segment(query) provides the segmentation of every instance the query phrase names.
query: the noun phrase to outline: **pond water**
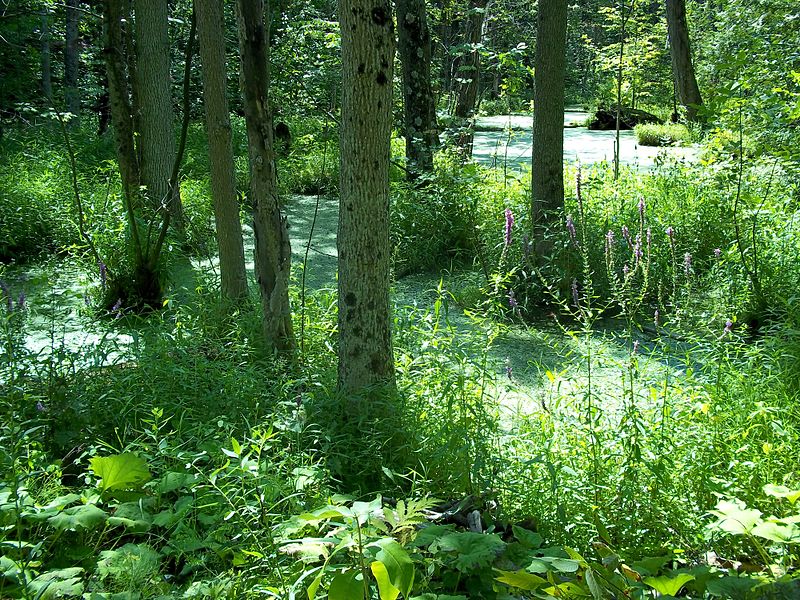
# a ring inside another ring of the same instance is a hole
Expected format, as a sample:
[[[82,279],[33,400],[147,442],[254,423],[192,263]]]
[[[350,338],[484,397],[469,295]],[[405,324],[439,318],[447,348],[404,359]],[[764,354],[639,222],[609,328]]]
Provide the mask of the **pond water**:
[[[515,169],[530,168],[532,140],[532,116],[501,115],[477,118],[473,149],[473,159],[486,166]],[[585,123],[590,114],[580,111],[566,111],[565,116],[564,143],[564,157],[566,161],[573,162],[579,159],[582,164],[593,164],[605,161],[613,163],[615,131],[590,131],[586,127],[577,125]],[[620,163],[642,169],[649,169],[667,159],[696,160],[699,150],[695,147],[657,147],[639,146],[633,131],[621,131],[620,136]]]

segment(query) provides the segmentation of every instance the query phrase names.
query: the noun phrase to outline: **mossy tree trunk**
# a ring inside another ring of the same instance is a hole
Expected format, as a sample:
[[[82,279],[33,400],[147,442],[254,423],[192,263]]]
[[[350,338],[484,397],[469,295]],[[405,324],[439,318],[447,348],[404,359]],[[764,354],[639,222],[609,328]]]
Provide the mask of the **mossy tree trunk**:
[[[431,174],[433,170],[433,154],[439,143],[434,96],[431,81],[431,39],[424,0],[396,0],[398,31],[398,52],[401,60],[404,107],[404,130],[406,141],[406,154],[409,179],[415,179],[421,174]]]
[[[471,158],[474,135],[474,120],[476,112],[479,92],[481,69],[480,51],[478,47],[482,40],[483,28],[488,0],[469,0],[469,11],[463,22],[461,43],[468,45],[472,48],[456,59],[454,66],[454,78],[455,102],[453,114],[457,119],[460,131],[457,137],[457,144],[466,159]]]
[[[195,0],[200,55],[203,74],[203,100],[205,108],[212,195],[216,226],[216,237],[219,249],[221,284],[222,297],[236,301],[247,297],[247,281],[233,156],[231,127],[227,97],[227,73],[225,61],[225,40],[223,6],[223,0]]]
[[[685,107],[687,120],[694,122],[698,121],[698,109],[702,104],[702,98],[696,78],[691,53],[686,13],[685,0],[666,0],[666,9],[669,43],[673,69],[673,75],[678,96],[681,104]]]
[[[269,36],[265,24],[269,22],[269,3],[261,0],[237,0],[237,11],[241,64],[241,76],[251,173],[250,200],[253,206],[255,245],[255,268],[261,296],[264,334],[268,343],[280,354],[293,357],[296,350],[288,293],[291,262],[291,251],[286,217],[282,214],[278,196],[273,137],[273,117],[269,99]]]
[[[538,257],[544,253],[543,242],[547,228],[564,205],[563,133],[564,122],[567,4],[566,0],[540,0],[537,19],[537,37],[535,55],[535,75],[532,168],[532,189],[531,208],[533,237]]]

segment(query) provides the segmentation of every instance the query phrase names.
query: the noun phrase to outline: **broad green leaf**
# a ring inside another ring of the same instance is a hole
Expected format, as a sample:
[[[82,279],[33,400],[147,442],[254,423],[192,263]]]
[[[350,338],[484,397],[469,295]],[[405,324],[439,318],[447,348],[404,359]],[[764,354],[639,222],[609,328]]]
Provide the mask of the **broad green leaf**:
[[[316,594],[319,587],[321,583],[324,572],[321,568],[320,571],[314,579],[307,589],[307,593],[309,600],[315,600]]]
[[[381,600],[396,600],[400,593],[400,591],[396,586],[392,584],[387,567],[380,561],[373,561],[370,566],[372,572],[377,582]]]
[[[413,585],[415,574],[413,562],[404,548],[397,542],[393,539],[387,538],[377,542],[380,549],[376,554],[376,558],[384,565],[387,571],[391,582],[393,586],[400,590],[404,598],[408,598]]]
[[[442,550],[455,553],[455,565],[457,569],[463,572],[471,571],[476,568],[485,567],[492,563],[498,555],[502,552],[506,545],[496,534],[484,534],[472,532],[456,532],[441,537],[436,544]]]
[[[546,588],[543,591],[548,594],[557,598],[574,598],[589,597],[590,593],[580,586],[572,582],[566,582]]]
[[[676,596],[684,585],[689,582],[694,580],[695,576],[684,573],[672,577],[665,575],[657,577],[645,577],[643,580],[644,583],[658,592],[663,595],[672,596]]]
[[[510,571],[496,570],[501,575],[495,578],[496,580],[512,587],[527,591],[533,591],[547,584],[547,581],[541,577],[527,572],[523,570],[515,571],[517,572]]]
[[[363,580],[358,579],[360,572],[356,569],[353,569],[337,574],[333,579],[329,588],[328,595],[328,600],[359,600],[363,599],[364,593],[364,587]]]
[[[98,486],[103,493],[119,490],[137,490],[152,477],[151,476],[144,459],[131,453],[123,453],[123,454],[92,458],[90,464],[93,471],[100,479]]]
[[[83,584],[82,580],[83,568],[75,567],[45,572],[28,583],[28,589],[38,600],[47,600],[56,598],[71,597],[80,597],[83,593]]]
[[[763,487],[764,493],[773,497],[784,498],[788,499],[791,504],[794,505],[800,497],[800,490],[792,490],[785,486],[781,485],[768,484]]]
[[[183,472],[175,472],[171,471],[166,473],[160,478],[156,487],[157,493],[164,494],[176,491],[183,488],[188,488],[197,481],[197,476],[191,473]]]
[[[772,541],[780,543],[796,543],[800,542],[800,528],[793,524],[787,525],[768,521],[760,523],[753,529],[752,534],[759,537]]]
[[[512,525],[512,531],[515,538],[527,549],[536,549],[540,547],[543,541],[543,537],[539,534],[516,525]]]
[[[587,569],[585,573],[585,580],[594,600],[602,600],[603,592],[602,594],[602,589],[592,569]]]
[[[108,514],[93,504],[88,504],[69,508],[54,516],[48,519],[48,523],[58,531],[68,530],[73,531],[90,531],[96,529],[106,521]]]
[[[718,521],[708,526],[713,529],[719,529],[725,532],[736,535],[750,534],[756,525],[762,521],[760,511],[753,509],[748,509],[744,503],[738,500],[731,501],[723,500],[717,504],[715,510],[710,511],[710,514],[718,517]]]

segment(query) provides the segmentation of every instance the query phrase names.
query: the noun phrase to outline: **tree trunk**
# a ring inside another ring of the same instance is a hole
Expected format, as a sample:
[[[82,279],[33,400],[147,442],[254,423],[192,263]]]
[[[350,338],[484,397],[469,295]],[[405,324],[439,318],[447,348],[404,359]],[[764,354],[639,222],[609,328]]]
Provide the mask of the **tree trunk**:
[[[170,180],[176,152],[174,129],[174,115],[171,93],[170,64],[170,50],[168,30],[168,5],[166,0],[135,0],[136,48],[136,88],[139,104],[139,141],[141,148],[141,182],[144,187],[148,205],[154,210],[167,209],[176,228],[181,229],[183,218],[178,189],[170,190]]]
[[[431,82],[431,37],[428,25],[424,0],[397,0],[396,4],[398,28],[398,50],[402,67],[404,110],[404,124],[406,143],[406,154],[409,178],[414,179],[421,173],[433,173],[433,154],[439,142],[436,118],[435,102]]]
[[[78,77],[79,71],[79,56],[78,31],[80,14],[79,9],[80,0],[66,0],[66,33],[64,55],[64,79],[66,111],[72,114],[71,124],[77,125],[79,121],[80,109],[80,98]]]
[[[42,27],[41,34],[41,60],[42,92],[44,96],[48,101],[52,100],[51,54],[50,41],[49,16],[48,8],[42,8],[41,13],[41,23]]]
[[[698,109],[702,104],[702,99],[696,78],[691,56],[689,37],[686,15],[685,0],[666,0],[666,9],[669,41],[673,70],[673,74],[679,99],[686,110],[687,120],[694,122],[698,121]]]
[[[105,41],[104,55],[106,64],[110,110],[123,191],[127,203],[132,210],[136,208],[140,179],[139,168],[134,140],[134,129],[131,104],[129,95],[131,86],[128,79],[126,54],[133,51],[127,44],[127,37],[123,29],[123,21],[127,13],[125,0],[105,0],[103,4],[104,11]]]
[[[221,290],[223,297],[233,300],[243,299],[248,295],[243,243],[236,189],[235,169],[233,157],[231,128],[227,96],[227,73],[225,61],[225,40],[223,6],[223,0],[195,0],[200,54],[203,78],[203,100],[205,108],[212,195],[220,260]]]
[[[339,386],[341,390],[358,394],[377,384],[394,386],[394,362],[391,338],[389,301],[389,170],[394,50],[394,36],[391,6],[388,0],[339,0],[341,35],[343,85],[340,134],[340,199],[338,237],[338,269]]]
[[[269,2],[264,3],[260,0],[237,0],[237,10],[241,63],[241,77],[250,162],[251,181],[250,192],[254,213],[255,259],[256,277],[260,288],[263,317],[263,329],[267,341],[277,352],[292,357],[296,349],[288,293],[291,262],[291,251],[286,219],[281,212],[277,191],[277,182],[273,141],[273,117],[269,100],[269,37],[265,25],[264,13],[269,14]]]
[[[462,43],[470,45],[472,49],[454,62],[454,81],[455,99],[454,116],[460,121],[459,125],[461,129],[457,139],[457,144],[462,150],[466,158],[471,158],[474,135],[474,121],[480,81],[480,53],[477,47],[482,39],[484,18],[488,0],[471,0],[469,13],[463,24]]]
[[[540,0],[537,19],[537,37],[535,55],[535,76],[532,169],[532,216],[533,238],[537,247],[541,245],[547,225],[552,222],[553,214],[562,208],[564,203],[563,160],[563,148],[566,28],[567,20],[567,0]]]

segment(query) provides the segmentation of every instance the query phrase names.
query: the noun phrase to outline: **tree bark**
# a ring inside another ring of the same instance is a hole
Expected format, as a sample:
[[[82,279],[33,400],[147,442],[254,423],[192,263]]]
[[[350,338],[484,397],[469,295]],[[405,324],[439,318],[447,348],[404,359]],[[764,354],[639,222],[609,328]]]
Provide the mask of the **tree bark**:
[[[125,0],[105,0],[103,4],[104,12],[105,40],[104,54],[106,65],[111,119],[114,130],[114,136],[123,190],[127,202],[132,210],[136,208],[140,180],[137,156],[134,140],[134,129],[130,96],[130,83],[128,78],[126,54],[133,51],[127,44],[127,37],[123,29],[123,19],[127,13]]]
[[[203,100],[205,108],[212,195],[220,260],[221,292],[223,297],[233,300],[241,300],[247,296],[247,284],[243,243],[236,189],[235,169],[233,157],[231,128],[227,95],[227,73],[225,61],[225,40],[223,6],[222,0],[195,0],[200,55],[203,75]]]
[[[269,15],[269,3],[261,0],[237,0],[237,13],[241,61],[241,73],[251,175],[250,195],[254,213],[255,259],[256,276],[261,294],[264,336],[277,353],[292,357],[296,350],[288,293],[291,262],[291,251],[286,219],[281,212],[277,191],[277,182],[273,141],[273,118],[269,97],[269,36],[265,26],[264,14]]]
[[[49,12],[46,7],[41,9],[41,23],[42,27],[41,34],[41,62],[42,92],[44,96],[48,101],[52,100],[51,52],[50,43]]]
[[[685,0],[666,0],[666,9],[669,43],[673,69],[673,75],[680,103],[685,107],[687,120],[691,122],[698,122],[698,109],[702,104],[702,97],[698,86],[692,61],[687,21],[686,16]]]
[[[338,269],[339,388],[345,392],[361,394],[376,384],[394,386],[394,362],[391,337],[389,301],[389,170],[394,50],[394,36],[391,6],[388,0],[339,0],[341,35],[343,84],[340,135],[340,199],[338,237]]]
[[[474,121],[478,96],[480,80],[480,53],[477,47],[482,41],[484,19],[488,0],[470,0],[470,8],[469,13],[463,23],[462,43],[472,46],[471,50],[457,59],[454,65],[454,75],[455,105],[453,114],[460,122],[461,131],[457,139],[457,144],[462,150],[466,158],[471,157],[474,134]]]
[[[424,0],[396,0],[398,30],[398,52],[401,60],[404,104],[404,130],[406,141],[406,154],[409,178],[414,180],[420,174],[429,174],[433,172],[433,154],[439,143],[434,96],[431,83],[431,37],[428,25]]]
[[[172,221],[178,229],[182,229],[183,217],[178,189],[170,189],[170,180],[176,152],[174,129],[174,115],[171,93],[170,64],[170,51],[168,29],[168,0],[135,0],[136,46],[136,88],[139,104],[139,139],[141,150],[141,182],[144,187],[148,205],[154,210],[165,208],[169,211]]]
[[[564,201],[563,162],[563,149],[566,29],[567,21],[567,0],[540,0],[537,19],[537,37],[535,55],[535,76],[532,169],[532,200],[531,211],[534,243],[539,247],[544,238],[544,232],[554,213],[563,208]]]
[[[65,103],[66,109],[72,116],[70,121],[71,125],[79,124],[80,106],[80,97],[78,77],[79,73],[79,56],[78,33],[80,12],[79,10],[80,0],[66,0],[66,32],[64,54],[64,73]]]

